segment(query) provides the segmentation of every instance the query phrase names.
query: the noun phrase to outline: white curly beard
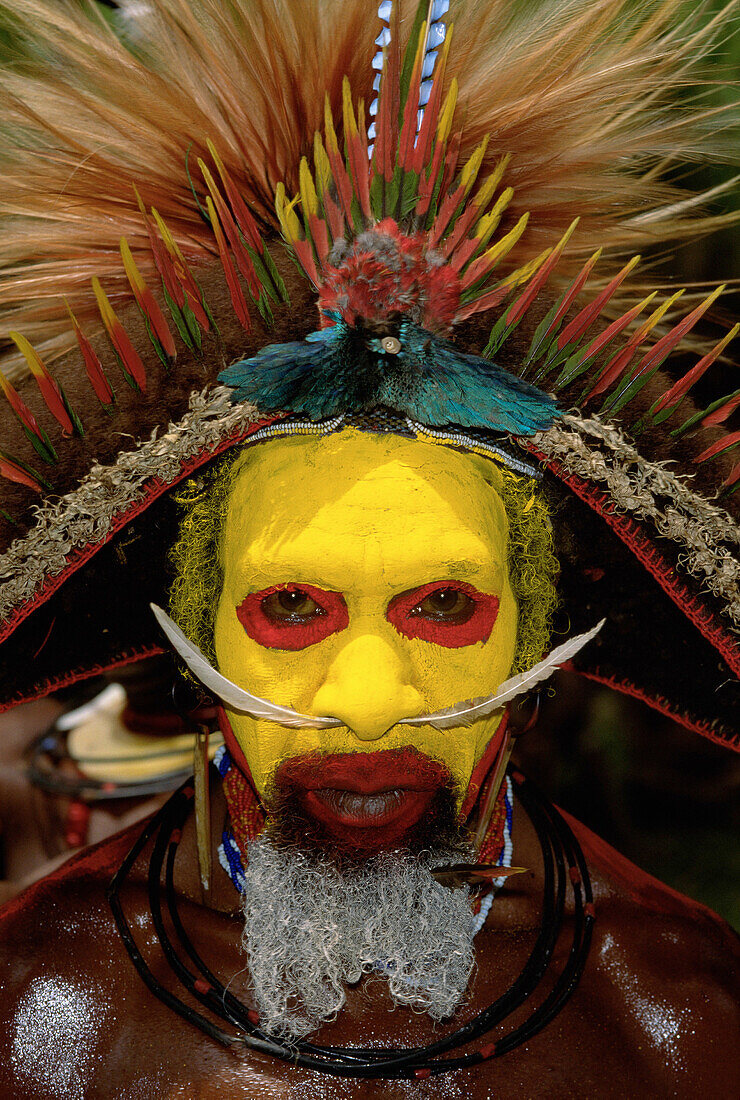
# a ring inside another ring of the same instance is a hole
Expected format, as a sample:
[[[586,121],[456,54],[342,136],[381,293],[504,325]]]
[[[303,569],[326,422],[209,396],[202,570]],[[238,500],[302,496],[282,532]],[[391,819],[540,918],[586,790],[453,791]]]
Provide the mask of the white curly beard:
[[[242,896],[245,925],[242,936],[262,1028],[288,1038],[300,1038],[335,1018],[346,1001],[345,985],[353,986],[370,970],[385,975],[393,1002],[427,1012],[436,1021],[450,1016],[463,999],[473,966],[474,921],[468,888],[450,890],[436,882],[428,869],[442,864],[469,861],[472,853],[466,848],[421,852],[382,852],[361,863],[341,868],[332,859],[277,847],[265,835],[249,845],[245,887]]]

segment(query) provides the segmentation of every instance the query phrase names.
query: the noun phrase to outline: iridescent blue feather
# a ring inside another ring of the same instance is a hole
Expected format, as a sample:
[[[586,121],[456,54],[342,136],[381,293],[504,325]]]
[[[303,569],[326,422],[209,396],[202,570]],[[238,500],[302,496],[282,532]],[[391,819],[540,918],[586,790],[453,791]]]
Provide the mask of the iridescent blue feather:
[[[343,413],[362,412],[384,406],[427,426],[455,425],[527,436],[551,426],[558,412],[552,397],[485,359],[469,355],[410,322],[403,322],[397,332],[401,347],[397,354],[384,353],[380,337],[349,326],[335,314],[333,326],[311,334],[305,342],[271,345],[260,350],[256,356],[235,363],[220,374],[220,381],[232,388],[234,402],[251,401],[264,412],[288,412],[318,420]]]

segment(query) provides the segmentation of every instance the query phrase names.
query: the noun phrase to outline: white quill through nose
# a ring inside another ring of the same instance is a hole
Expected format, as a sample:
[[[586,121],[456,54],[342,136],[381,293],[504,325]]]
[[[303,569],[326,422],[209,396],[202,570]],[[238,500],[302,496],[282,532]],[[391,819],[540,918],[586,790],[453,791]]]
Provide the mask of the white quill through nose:
[[[256,719],[266,719],[290,728],[326,729],[344,726],[343,722],[333,717],[304,715],[288,706],[277,704],[253,695],[224,677],[212,667],[198,647],[194,645],[162,609],[152,603],[151,608],[162,630],[195,677],[209,690],[232,708]],[[505,681],[494,695],[465,701],[434,713],[401,719],[396,724],[415,726],[430,725],[439,729],[467,726],[484,717],[550,676],[554,671],[577,653],[600,631],[606,620],[602,619],[595,627],[564,642],[534,667]]]
[[[239,687],[215,670],[209,663],[198,647],[194,645],[162,609],[152,603],[150,606],[162,630],[195,677],[209,690],[234,709],[257,719],[268,719],[290,728],[328,728],[344,725],[335,718],[304,715],[287,706],[276,704],[253,695]]]
[[[430,725],[439,729],[470,725],[475,721],[488,715],[510,701],[516,696],[548,678],[554,671],[577,653],[600,631],[606,620],[602,620],[589,631],[573,637],[554,649],[548,656],[532,668],[511,678],[503,683],[495,695],[477,700],[468,700],[432,714],[403,719],[401,723],[413,726]]]

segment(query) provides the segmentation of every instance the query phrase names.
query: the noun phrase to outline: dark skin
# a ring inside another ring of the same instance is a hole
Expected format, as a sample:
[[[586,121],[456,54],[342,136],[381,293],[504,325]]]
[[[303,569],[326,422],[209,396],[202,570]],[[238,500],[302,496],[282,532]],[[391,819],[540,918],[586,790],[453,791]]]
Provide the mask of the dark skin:
[[[0,1000],[0,1095],[5,1098],[246,1098],[435,1098],[610,1097],[736,1096],[740,1079],[740,1022],[737,1006],[738,940],[715,916],[642,876],[605,847],[599,856],[585,833],[580,836],[592,875],[597,916],[587,967],[575,995],[551,1023],[523,1047],[473,1069],[424,1081],[338,1080],[255,1055],[227,1051],[169,1010],[147,990],[131,963],[115,927],[104,893],[109,880],[138,831],[110,840],[31,894],[23,905],[0,918],[3,985]],[[508,881],[477,940],[477,966],[470,988],[470,1000],[444,1028],[404,1009],[392,1010],[383,982],[364,983],[350,991],[338,1021],[315,1034],[316,1041],[340,1045],[402,1046],[428,1043],[486,1006],[508,987],[523,965],[538,931],[543,882],[539,843],[520,805],[515,808],[514,863],[532,869]],[[186,824],[178,853],[176,880],[184,924],[205,961],[242,1001],[250,1000],[244,957],[239,948],[240,923],[233,886],[214,858],[213,886],[206,905],[202,904],[192,816]],[[146,860],[141,859],[123,891],[125,909],[140,945],[153,939],[145,886]],[[213,789],[214,847],[226,812],[220,790]],[[559,970],[569,947],[568,923],[553,965]],[[176,988],[163,961],[150,956],[159,978]],[[527,1005],[507,1022],[507,1030],[529,1015]]]

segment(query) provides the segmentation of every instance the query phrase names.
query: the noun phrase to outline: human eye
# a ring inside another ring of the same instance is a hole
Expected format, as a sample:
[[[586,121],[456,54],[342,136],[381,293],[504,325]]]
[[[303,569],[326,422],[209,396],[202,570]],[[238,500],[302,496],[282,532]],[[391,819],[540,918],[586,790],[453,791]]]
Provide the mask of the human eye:
[[[326,609],[318,604],[308,593],[299,588],[290,587],[275,591],[264,597],[261,602],[261,609],[267,618],[284,623],[303,623],[318,616],[326,615]]]
[[[419,639],[449,648],[456,648],[488,640],[498,615],[499,601],[497,596],[480,592],[468,583],[447,580],[429,583],[396,596],[388,606],[387,619],[405,637]]]
[[[439,622],[451,622],[458,623],[467,621],[475,610],[475,601],[465,592],[458,588],[446,586],[438,588],[431,592],[408,613],[412,616],[422,616],[432,621]]]
[[[345,628],[348,624],[348,611],[343,596],[339,593],[324,590],[301,583],[287,582],[248,595],[236,609],[237,617],[250,638],[266,648],[300,650],[316,643]]]

